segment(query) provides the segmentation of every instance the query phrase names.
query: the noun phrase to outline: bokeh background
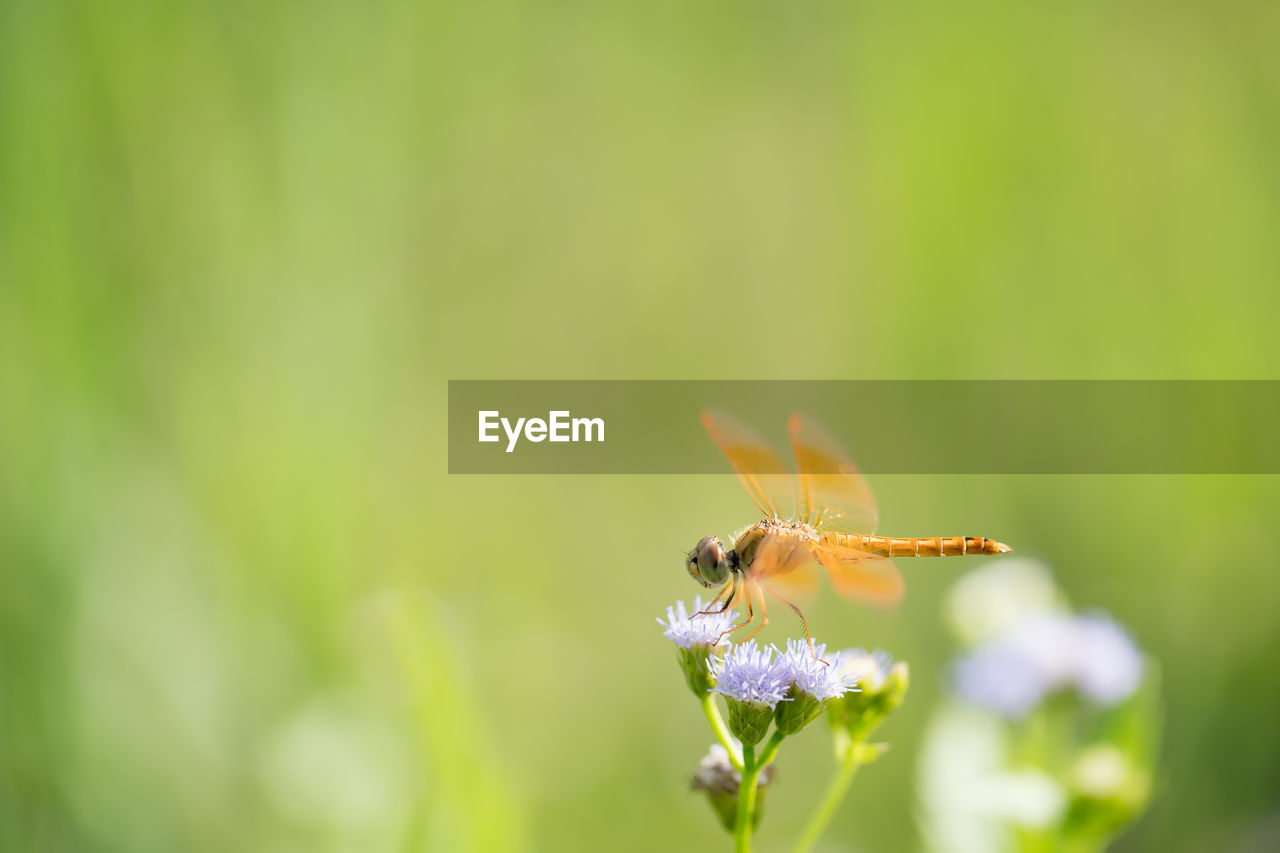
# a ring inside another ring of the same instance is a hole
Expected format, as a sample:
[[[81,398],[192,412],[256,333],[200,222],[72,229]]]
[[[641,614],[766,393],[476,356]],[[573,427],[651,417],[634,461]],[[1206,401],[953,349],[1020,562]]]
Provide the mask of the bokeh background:
[[[447,378],[1277,378],[1280,373],[1280,61],[1274,48],[1280,7],[1268,4],[935,2],[353,3],[10,0],[0,6],[0,846],[7,850],[724,850],[729,842],[686,780],[710,739],[652,618],[693,591],[680,554],[705,533],[729,534],[753,511],[732,477],[448,477],[444,471]],[[1279,483],[1266,477],[884,477],[874,478],[888,533],[994,535],[1051,564],[1076,605],[1109,609],[1164,666],[1167,720],[1160,791],[1122,849],[1270,850],[1280,846]],[[957,564],[909,568],[908,600],[890,615],[823,600],[811,613],[820,637],[838,645],[881,645],[913,664],[912,696],[885,731],[894,751],[857,781],[826,850],[916,850],[913,776],[918,739],[952,653],[938,606]],[[793,838],[828,769],[826,738],[816,733],[789,748],[759,841],[769,851]]]

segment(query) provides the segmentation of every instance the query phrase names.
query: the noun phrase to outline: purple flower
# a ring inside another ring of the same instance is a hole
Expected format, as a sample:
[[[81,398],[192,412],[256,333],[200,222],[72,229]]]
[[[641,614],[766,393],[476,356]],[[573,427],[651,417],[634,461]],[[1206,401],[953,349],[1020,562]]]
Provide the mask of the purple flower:
[[[836,655],[834,660],[829,663],[823,661],[826,649],[825,643],[813,647],[806,641],[788,640],[786,651],[780,654],[777,665],[785,682],[795,687],[798,693],[806,694],[819,700],[825,700],[841,696],[851,690],[855,690],[856,678],[852,678],[841,666],[841,655]]]
[[[1126,633],[1104,614],[1093,614],[1075,617],[1059,613],[1043,613],[984,643],[956,664],[955,683],[959,696],[1015,720],[1029,713],[1048,693],[1072,687],[1099,706],[1111,706],[1125,699],[1137,689],[1143,670],[1143,657]]]
[[[715,691],[740,702],[767,706],[772,709],[783,699],[790,685],[785,671],[774,662],[774,647],[760,648],[753,639],[730,648],[722,657],[712,658],[708,665],[715,682]]]
[[[683,601],[679,601],[672,607],[667,607],[667,620],[657,619],[658,623],[664,627],[664,636],[674,642],[678,647],[686,649],[699,645],[714,647],[720,644],[722,635],[732,627],[739,615],[734,611],[729,610],[721,612],[701,613],[706,608],[699,595],[694,600],[692,610],[687,610]]]
[[[1078,659],[1076,681],[1078,689],[1096,704],[1107,707],[1117,704],[1133,694],[1141,682],[1144,664],[1142,655],[1124,629],[1103,613],[1097,612],[1084,615],[1077,619]]]

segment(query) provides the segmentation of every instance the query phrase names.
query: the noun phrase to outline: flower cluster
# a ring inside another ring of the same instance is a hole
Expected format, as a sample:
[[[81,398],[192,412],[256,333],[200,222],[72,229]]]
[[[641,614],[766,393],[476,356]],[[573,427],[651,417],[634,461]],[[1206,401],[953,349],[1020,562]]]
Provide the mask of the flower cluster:
[[[690,610],[682,601],[667,609],[666,619],[658,619],[664,635],[674,643],[681,668],[719,741],[701,761],[692,781],[693,789],[705,792],[721,823],[737,837],[741,850],[760,818],[760,799],[774,775],[773,763],[783,741],[806,727],[827,709],[834,730],[838,771],[828,801],[837,802],[857,766],[872,762],[886,747],[865,743],[865,736],[902,701],[908,681],[907,667],[882,652],[869,653],[857,648],[828,655],[826,646],[812,641],[787,640],[785,649],[761,645],[750,639],[735,646],[724,642],[736,624],[735,614],[706,608],[698,597]],[[816,814],[807,834],[811,845],[830,817],[830,809]],[[728,711],[726,724],[714,699],[722,696]]]
[[[734,612],[706,611],[700,596],[689,609],[682,600],[667,608],[667,618],[656,620],[664,629],[663,634],[676,645],[687,682],[695,692],[712,691],[725,697],[729,711],[729,729],[743,744],[754,745],[764,738],[772,722],[782,736],[797,733],[830,706],[834,725],[850,727],[855,720],[864,735],[901,701],[908,679],[905,664],[894,664],[887,652],[850,649],[827,656],[827,646],[810,641],[788,640],[785,650],[772,646],[762,647],[753,640],[722,650],[725,636],[737,621]]]
[[[1023,717],[1051,692],[1072,688],[1098,706],[1109,707],[1131,696],[1142,680],[1143,657],[1126,632],[1105,614],[1096,613],[1077,616],[1056,612],[1043,612],[986,641],[957,663],[955,673],[956,691],[962,698],[1015,720]]]
[[[715,683],[714,690],[727,698],[730,730],[745,744],[754,744],[762,740],[771,722],[775,723],[781,735],[795,734],[819,715],[828,702],[856,689],[853,682],[834,665],[824,661],[825,645],[816,646],[791,640],[785,652],[773,647],[761,648],[753,640],[734,647],[719,658],[713,658],[708,666]]]
[[[1014,836],[1037,849],[1101,849],[1144,811],[1154,787],[1161,716],[1157,664],[1142,653],[1126,631],[1103,612],[1075,613],[1047,566],[1029,560],[1010,560],[982,568],[959,580],[948,597],[947,614],[955,635],[968,649],[956,663],[952,683],[957,700],[936,710],[921,751],[920,797],[924,830],[938,850],[960,850],[955,839],[968,839],[965,849],[1008,848]]]

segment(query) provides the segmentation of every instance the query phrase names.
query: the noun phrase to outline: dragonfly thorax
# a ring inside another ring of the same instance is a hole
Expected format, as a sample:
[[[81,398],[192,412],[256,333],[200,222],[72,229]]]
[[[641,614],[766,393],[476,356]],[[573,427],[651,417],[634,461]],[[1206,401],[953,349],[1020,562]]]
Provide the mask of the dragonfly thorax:
[[[768,518],[760,521],[738,534],[735,540],[733,553],[736,557],[736,565],[741,567],[744,571],[754,562],[759,545],[767,538],[783,538],[800,544],[818,541],[819,536],[814,528],[804,523],[773,518]]]

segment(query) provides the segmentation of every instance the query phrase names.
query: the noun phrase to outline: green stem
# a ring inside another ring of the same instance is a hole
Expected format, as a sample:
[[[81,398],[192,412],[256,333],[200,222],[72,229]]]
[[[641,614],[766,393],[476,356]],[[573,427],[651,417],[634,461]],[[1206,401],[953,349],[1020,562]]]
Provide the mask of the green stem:
[[[743,745],[743,765],[735,827],[735,853],[750,853],[750,837],[754,827],[759,777],[761,772],[774,758],[785,736],[775,730],[757,760],[754,746]]]
[[[766,766],[773,761],[780,746],[785,736],[775,729],[770,739],[761,754],[757,763],[761,770]]]
[[[707,692],[701,701],[702,707],[705,715],[719,742],[729,755],[729,759],[734,768],[741,772],[743,768],[743,762],[735,740],[730,733],[715,701],[713,693]]]
[[[825,830],[843,798],[859,766],[858,757],[858,744],[852,742],[846,747],[836,774],[833,778],[821,802],[815,811],[800,839],[793,848],[792,853],[805,853],[814,845]]]
[[[756,763],[754,746],[743,744],[743,767],[735,825],[735,853],[750,853],[750,842],[755,806],[758,779],[760,768]]]

